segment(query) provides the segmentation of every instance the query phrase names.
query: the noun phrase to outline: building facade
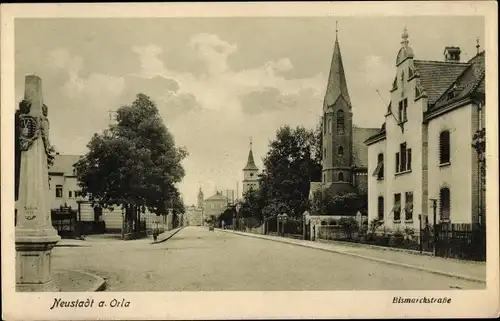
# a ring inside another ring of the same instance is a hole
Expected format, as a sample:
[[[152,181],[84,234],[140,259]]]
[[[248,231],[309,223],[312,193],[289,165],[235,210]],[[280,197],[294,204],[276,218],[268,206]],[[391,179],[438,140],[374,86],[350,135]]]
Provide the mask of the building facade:
[[[391,100],[385,115],[385,122],[377,133],[368,138],[365,142],[368,146],[368,173],[369,219],[379,218],[384,221],[385,227],[392,229],[419,228],[420,219],[433,223],[434,204],[436,204],[436,221],[459,223],[475,223],[481,221],[482,213],[481,205],[484,201],[479,173],[481,157],[472,146],[474,133],[479,129],[484,128],[484,105],[485,101],[484,80],[484,52],[480,52],[477,45],[478,54],[467,62],[460,62],[460,47],[445,47],[443,60],[437,61],[417,60],[408,40],[409,36],[405,28],[402,37],[401,45],[396,58],[396,73],[391,92]]]
[[[242,187],[244,196],[249,190],[257,190],[259,187],[259,180],[258,176],[259,170],[255,163],[253,155],[252,146],[252,142],[250,142],[250,148],[246,165],[243,169],[243,178],[244,176]]]
[[[320,188],[332,195],[337,195],[341,193],[354,192],[366,195],[368,187],[367,174],[368,166],[367,147],[363,142],[369,137],[378,132],[378,128],[360,128],[353,124],[354,116],[343,65],[338,37],[336,37],[325,96],[323,106],[322,125],[323,129],[322,136],[323,155],[322,159],[322,182],[311,182],[310,189],[310,199],[316,190]],[[327,213],[340,215],[345,213]]]
[[[61,155],[59,154],[54,157],[53,165],[48,169],[49,177],[49,196],[51,207],[51,209],[57,209],[63,206],[71,206],[72,209],[78,209],[77,198],[80,189],[78,185],[76,174],[73,167],[80,157],[79,155]]]
[[[218,218],[226,209],[228,205],[228,201],[227,197],[223,195],[220,191],[216,191],[216,193],[208,198],[204,200],[203,213],[204,219],[209,219],[212,215]]]

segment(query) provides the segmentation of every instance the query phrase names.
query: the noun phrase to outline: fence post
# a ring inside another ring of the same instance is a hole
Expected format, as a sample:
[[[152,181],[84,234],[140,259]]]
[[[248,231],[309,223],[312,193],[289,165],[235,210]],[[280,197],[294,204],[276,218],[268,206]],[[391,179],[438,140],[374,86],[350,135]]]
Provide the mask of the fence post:
[[[437,242],[438,237],[437,218],[437,199],[431,199],[433,208],[433,225],[434,233],[433,251],[435,256],[437,256],[438,249]]]

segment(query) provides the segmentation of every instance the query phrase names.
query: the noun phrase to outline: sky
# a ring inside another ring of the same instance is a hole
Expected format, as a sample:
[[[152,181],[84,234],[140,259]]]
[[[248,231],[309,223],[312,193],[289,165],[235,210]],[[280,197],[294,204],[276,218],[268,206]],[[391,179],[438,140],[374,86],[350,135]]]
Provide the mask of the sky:
[[[200,186],[208,198],[215,190],[238,189],[241,195],[242,169],[245,165],[251,140],[257,166],[262,170],[262,160],[278,128],[283,125],[315,127],[321,114],[335,37],[335,25],[338,20],[338,35],[354,116],[354,125],[361,127],[380,127],[384,120],[383,114],[389,101],[389,90],[395,74],[395,63],[403,29],[407,27],[411,46],[418,60],[443,60],[444,46],[459,46],[462,50],[461,60],[466,61],[476,54],[476,37],[484,44],[484,21],[482,17],[395,17],[373,18],[360,17],[256,18],[103,18],[15,19],[15,71],[16,101],[22,100],[24,92],[24,76],[34,73],[42,78],[44,101],[49,106],[50,140],[60,154],[85,154],[90,137],[109,125],[109,111],[131,103],[139,92],[147,94],[157,105],[166,127],[173,133],[177,146],[186,147],[190,155],[182,162],[187,174],[178,186],[186,204],[195,204]]]

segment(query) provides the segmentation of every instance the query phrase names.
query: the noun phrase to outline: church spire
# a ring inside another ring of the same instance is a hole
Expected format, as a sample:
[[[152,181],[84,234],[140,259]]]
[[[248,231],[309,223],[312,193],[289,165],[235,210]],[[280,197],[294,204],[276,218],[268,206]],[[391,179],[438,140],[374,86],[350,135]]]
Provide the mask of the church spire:
[[[244,170],[248,170],[250,169],[254,170],[258,169],[256,165],[255,164],[252,149],[252,141],[250,137],[250,149],[249,151],[247,163],[244,169]]]
[[[347,85],[341,54],[340,48],[338,40],[338,26],[336,22],[336,36],[328,81],[325,98],[325,103],[326,107],[333,105],[337,100],[341,95],[350,107],[351,105],[350,97],[348,92]]]

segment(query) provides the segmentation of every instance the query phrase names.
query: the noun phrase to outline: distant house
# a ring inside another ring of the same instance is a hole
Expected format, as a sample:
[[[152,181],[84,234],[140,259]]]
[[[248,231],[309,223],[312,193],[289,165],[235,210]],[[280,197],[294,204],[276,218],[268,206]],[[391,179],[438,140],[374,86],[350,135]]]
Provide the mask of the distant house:
[[[216,217],[217,218],[225,211],[227,206],[228,206],[228,198],[221,193],[220,191],[216,191],[216,193],[210,197],[204,200],[203,213],[204,218],[207,219],[211,217],[212,215]]]
[[[416,60],[413,50],[409,45],[407,30],[404,30],[402,42],[396,58],[395,76],[391,91],[391,101],[385,115],[385,122],[379,131],[365,141],[368,147],[369,191],[369,219],[380,218],[388,228],[414,228],[419,226],[419,218],[422,213],[432,224],[433,220],[433,199],[437,200],[436,221],[467,224],[481,222],[484,211],[485,198],[482,192],[480,175],[481,157],[472,146],[474,133],[479,129],[484,128],[485,79],[485,53],[478,50],[478,54],[465,63],[460,60],[460,47],[446,47],[444,51],[444,59],[440,61]]]
[[[73,165],[78,161],[81,156],[79,155],[61,155],[59,154],[55,156],[53,164],[48,170],[49,176],[49,187],[50,191],[49,193],[51,209],[57,209],[64,205],[69,206],[73,209],[77,209],[78,207],[76,200],[80,189],[78,185],[76,174]]]

